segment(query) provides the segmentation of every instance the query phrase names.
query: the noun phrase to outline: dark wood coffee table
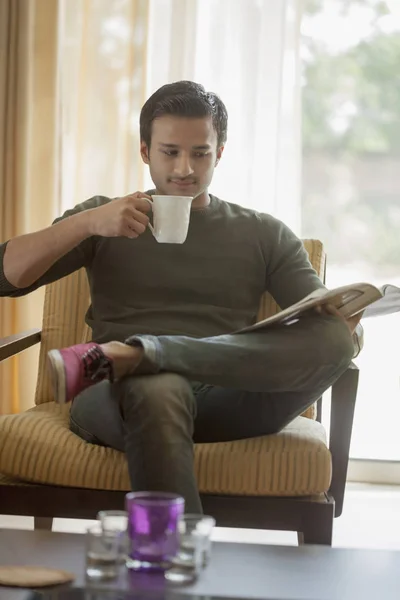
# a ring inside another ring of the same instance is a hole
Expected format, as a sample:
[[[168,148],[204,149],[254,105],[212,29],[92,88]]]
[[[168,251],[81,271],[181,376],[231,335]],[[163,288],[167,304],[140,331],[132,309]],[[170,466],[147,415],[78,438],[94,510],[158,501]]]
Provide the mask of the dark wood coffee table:
[[[178,592],[190,596],[206,596],[238,598],[250,598],[254,600],[398,600],[400,596],[400,552],[367,550],[337,549],[321,546],[291,547],[228,543],[214,543],[211,563],[194,585],[178,588]],[[84,566],[85,562],[85,540],[83,535],[75,534],[0,529],[0,564],[38,565],[63,569],[73,572],[76,576],[75,587],[85,586]],[[158,592],[172,587],[159,575],[129,573],[123,566],[119,579],[101,586],[105,589],[138,590]],[[15,600],[23,598],[22,594],[0,587],[0,599]]]

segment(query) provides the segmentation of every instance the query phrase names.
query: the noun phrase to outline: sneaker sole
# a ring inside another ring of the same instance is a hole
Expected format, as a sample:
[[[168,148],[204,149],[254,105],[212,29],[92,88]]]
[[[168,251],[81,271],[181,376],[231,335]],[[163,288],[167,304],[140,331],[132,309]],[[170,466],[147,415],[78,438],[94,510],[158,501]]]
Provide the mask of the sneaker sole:
[[[62,404],[60,403],[65,403],[68,401],[66,391],[66,378],[64,362],[61,354],[59,350],[54,349],[48,352],[48,365],[49,363],[51,381],[56,402]]]

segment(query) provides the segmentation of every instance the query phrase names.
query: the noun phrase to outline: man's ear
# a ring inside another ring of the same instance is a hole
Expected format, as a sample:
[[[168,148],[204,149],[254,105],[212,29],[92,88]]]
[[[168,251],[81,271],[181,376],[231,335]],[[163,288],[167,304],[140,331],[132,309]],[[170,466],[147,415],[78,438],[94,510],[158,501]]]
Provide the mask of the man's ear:
[[[140,152],[143,162],[148,165],[150,161],[149,156],[149,149],[147,145],[144,141],[141,141],[140,144]]]
[[[218,148],[217,153],[215,165],[216,166],[218,165],[219,161],[221,158],[224,150],[224,146],[222,146]]]

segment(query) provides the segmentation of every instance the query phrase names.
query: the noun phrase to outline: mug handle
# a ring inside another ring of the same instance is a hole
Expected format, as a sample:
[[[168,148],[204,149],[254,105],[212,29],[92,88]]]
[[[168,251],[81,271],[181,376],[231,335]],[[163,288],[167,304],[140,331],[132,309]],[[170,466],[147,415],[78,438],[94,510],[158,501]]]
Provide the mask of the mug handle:
[[[149,221],[148,226],[151,231],[153,235],[154,237],[155,235],[155,234],[153,226]],[[148,199],[144,197],[140,199],[142,199],[148,202],[151,206],[153,205],[153,201]]]

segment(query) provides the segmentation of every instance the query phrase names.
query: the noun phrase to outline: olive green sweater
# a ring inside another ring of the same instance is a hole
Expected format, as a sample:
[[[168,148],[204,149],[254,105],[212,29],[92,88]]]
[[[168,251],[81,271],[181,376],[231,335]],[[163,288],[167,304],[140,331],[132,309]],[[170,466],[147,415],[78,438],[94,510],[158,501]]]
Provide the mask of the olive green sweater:
[[[92,303],[87,313],[86,319],[96,341],[123,340],[132,334],[182,334],[197,337],[207,337],[234,331],[254,322],[262,293],[267,289],[283,309],[323,285],[311,266],[301,241],[283,223],[269,215],[223,201],[211,195],[211,202],[206,209],[192,210],[187,241],[183,244],[159,244],[148,230],[137,239],[90,237],[60,259],[34,284],[27,288],[19,289],[10,284],[4,275],[3,260],[7,243],[0,245],[0,296],[22,296],[41,286],[65,276],[82,267],[86,268],[90,286]],[[96,196],[66,212],[61,218],[110,202],[109,198]]]

